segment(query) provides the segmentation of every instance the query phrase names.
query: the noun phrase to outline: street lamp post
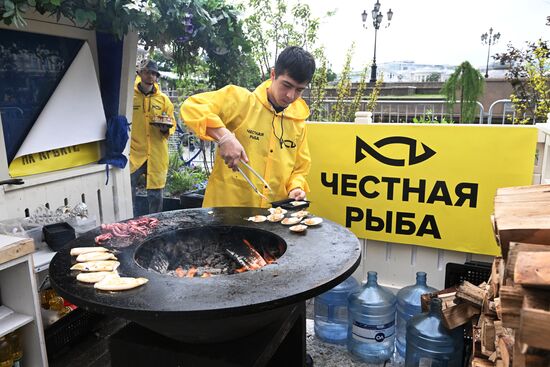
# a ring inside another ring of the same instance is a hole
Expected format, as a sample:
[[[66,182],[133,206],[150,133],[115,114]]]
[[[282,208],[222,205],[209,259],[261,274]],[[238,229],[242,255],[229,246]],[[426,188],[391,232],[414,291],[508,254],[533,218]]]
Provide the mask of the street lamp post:
[[[488,78],[488,66],[489,62],[490,52],[491,45],[493,45],[498,41],[500,37],[500,33],[498,32],[494,34],[493,35],[493,30],[492,26],[489,30],[489,33],[483,33],[481,36],[481,40],[482,44],[488,45],[487,61],[486,66],[485,78]]]
[[[376,53],[377,39],[377,32],[381,25],[383,19],[383,15],[380,9],[380,4],[379,0],[377,0],[371,13],[373,20],[373,25],[375,29],[374,47],[374,51],[373,62],[371,69],[371,75],[370,82],[375,84],[377,77]],[[366,23],[368,15],[365,9],[362,14],[363,27],[367,29]],[[387,14],[387,21],[388,23],[386,27],[389,27],[393,14],[392,10],[390,8]]]

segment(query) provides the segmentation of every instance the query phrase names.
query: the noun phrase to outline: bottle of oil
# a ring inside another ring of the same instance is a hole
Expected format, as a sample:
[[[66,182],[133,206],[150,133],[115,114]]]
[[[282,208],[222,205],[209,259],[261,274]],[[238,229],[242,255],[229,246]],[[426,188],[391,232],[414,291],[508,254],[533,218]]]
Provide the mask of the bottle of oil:
[[[64,306],[64,300],[62,297],[58,296],[53,296],[49,301],[49,309],[54,311],[58,311],[58,312],[62,310]]]
[[[45,309],[49,309],[49,300],[56,295],[54,290],[52,289],[44,289],[40,294],[40,299],[41,307]]]
[[[59,316],[63,317],[64,316],[73,311],[73,308],[69,306],[63,306],[63,307],[59,312]]]
[[[23,354],[23,349],[21,337],[21,330],[17,330],[7,335],[7,339],[10,345],[12,354],[13,363],[13,367],[21,367],[21,361]]]
[[[6,337],[0,337],[0,367],[12,367],[13,365],[13,361],[11,347],[7,340],[6,341]]]

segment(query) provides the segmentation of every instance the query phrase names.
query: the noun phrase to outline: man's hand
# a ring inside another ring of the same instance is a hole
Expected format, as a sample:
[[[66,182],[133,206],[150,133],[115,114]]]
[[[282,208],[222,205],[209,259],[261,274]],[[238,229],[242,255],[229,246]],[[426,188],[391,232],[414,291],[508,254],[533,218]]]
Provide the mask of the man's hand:
[[[220,155],[230,169],[234,171],[238,171],[238,165],[241,159],[245,162],[249,161],[243,147],[236,137],[232,133],[228,133],[228,135],[223,136],[219,141],[219,149]]]
[[[295,188],[290,191],[288,197],[295,200],[304,200],[306,196],[306,192],[299,188]]]

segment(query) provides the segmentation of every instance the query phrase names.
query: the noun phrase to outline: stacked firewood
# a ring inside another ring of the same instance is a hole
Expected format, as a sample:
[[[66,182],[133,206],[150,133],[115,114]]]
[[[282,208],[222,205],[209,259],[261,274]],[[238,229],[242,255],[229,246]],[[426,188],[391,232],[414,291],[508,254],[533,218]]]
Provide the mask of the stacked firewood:
[[[498,294],[498,282],[493,281],[501,258],[497,258],[493,265],[493,273],[489,281],[478,285],[465,281],[455,287],[449,288],[439,292],[422,296],[422,306],[427,309],[430,298],[437,297],[442,300],[443,316],[443,322],[446,328],[451,330],[456,328],[469,326],[472,331],[471,346],[466,349],[472,351],[470,362],[471,367],[499,366],[497,367],[512,366],[511,359],[514,331],[504,326],[499,312],[499,298],[494,296]]]
[[[502,321],[503,327],[513,330],[512,334],[503,341],[506,345],[512,361],[510,365],[514,367],[546,367],[550,366],[550,204],[550,185],[538,185],[534,186],[518,187],[498,189],[495,199],[495,210],[493,220],[495,232],[502,254],[502,259],[498,261],[497,270],[492,280],[496,289],[495,295],[496,311]]]
[[[422,297],[422,305],[425,311],[431,297],[437,296],[443,300],[443,321],[448,329],[472,324],[472,341],[470,363],[472,367],[496,366],[501,367],[550,367],[550,185],[538,185],[536,186],[505,188],[497,190],[493,223],[496,237],[501,249],[502,256],[494,259],[491,275],[488,282],[476,285],[465,281],[455,287]]]

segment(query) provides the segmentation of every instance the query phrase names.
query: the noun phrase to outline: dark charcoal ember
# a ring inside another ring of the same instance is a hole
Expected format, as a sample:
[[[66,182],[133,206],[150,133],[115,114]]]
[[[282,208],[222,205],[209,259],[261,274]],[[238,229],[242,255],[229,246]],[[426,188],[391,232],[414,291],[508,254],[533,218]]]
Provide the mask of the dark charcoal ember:
[[[166,273],[169,267],[169,259],[168,259],[163,251],[158,251],[153,254],[153,255],[150,262],[148,267],[152,270],[161,273]]]
[[[255,232],[246,236],[234,227],[217,227],[215,231],[196,229],[184,232],[180,230],[167,230],[163,233],[158,233],[156,237],[144,243],[136,253],[136,260],[141,266],[159,273],[179,277],[195,277],[225,274],[233,274],[244,267],[248,269],[258,269],[251,265],[263,262],[262,266],[266,265],[261,256],[266,256],[267,260],[272,261],[280,257],[285,252],[285,245],[269,236],[259,232]],[[166,219],[159,221],[163,223]]]

